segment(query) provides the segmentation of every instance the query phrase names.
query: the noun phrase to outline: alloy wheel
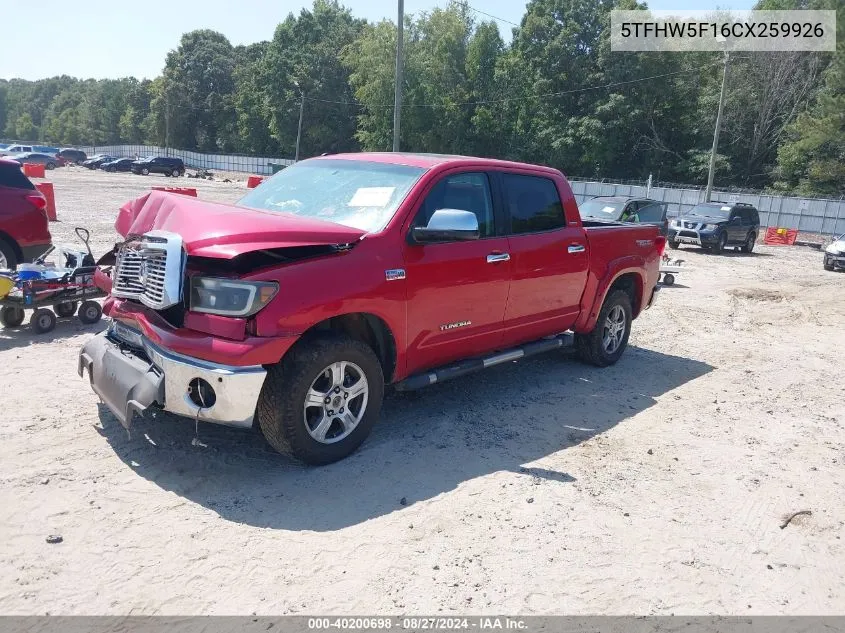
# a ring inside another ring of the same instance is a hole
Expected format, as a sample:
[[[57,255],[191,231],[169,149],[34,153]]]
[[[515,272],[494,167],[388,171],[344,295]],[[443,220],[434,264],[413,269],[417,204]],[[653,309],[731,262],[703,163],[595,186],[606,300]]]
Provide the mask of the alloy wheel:
[[[331,364],[321,371],[315,379],[306,393],[303,410],[304,422],[309,435],[318,442],[325,444],[331,444],[342,440],[349,436],[359,424],[366,411],[369,393],[369,385],[363,370],[356,364],[345,360]]]

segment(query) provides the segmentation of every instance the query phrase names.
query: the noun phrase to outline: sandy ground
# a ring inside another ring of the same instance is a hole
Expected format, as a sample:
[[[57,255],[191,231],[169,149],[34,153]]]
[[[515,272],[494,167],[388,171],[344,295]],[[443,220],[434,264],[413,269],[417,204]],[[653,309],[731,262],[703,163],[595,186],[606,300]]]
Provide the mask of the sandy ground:
[[[688,248],[682,254],[690,268],[635,325],[630,348],[617,366],[599,371],[558,353],[535,358],[413,393],[387,397],[382,421],[359,452],[343,462],[313,470],[271,453],[259,434],[201,425],[202,447],[192,446],[194,423],[166,415],[136,423],[131,439],[75,372],[78,349],[105,324],[89,327],[65,320],[49,335],[36,338],[27,330],[0,331],[0,364],[5,370],[0,449],[0,612],[19,614],[268,614],[305,613],[836,614],[845,611],[845,488],[845,381],[841,378],[845,346],[845,274],[823,272],[818,251],[759,247],[754,255],[707,256]],[[118,205],[155,184],[174,184],[166,178],[56,170],[54,180],[61,223],[54,225],[56,241],[70,240],[75,222],[90,227],[99,253],[117,239],[111,227]],[[205,198],[232,202],[244,193],[244,183],[191,182]],[[781,529],[784,514],[812,510]],[[56,533],[64,538],[59,545],[44,541]]]

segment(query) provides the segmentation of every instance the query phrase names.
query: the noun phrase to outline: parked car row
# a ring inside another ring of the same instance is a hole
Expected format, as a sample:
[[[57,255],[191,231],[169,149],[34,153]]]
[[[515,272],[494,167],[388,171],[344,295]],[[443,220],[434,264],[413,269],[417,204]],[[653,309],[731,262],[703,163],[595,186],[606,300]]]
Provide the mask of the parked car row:
[[[81,164],[90,169],[101,169],[108,172],[130,172],[142,175],[147,175],[156,173],[163,174],[167,176],[178,177],[185,174],[185,166],[182,158],[156,156],[139,159],[124,157],[117,157],[106,154],[92,156]]]

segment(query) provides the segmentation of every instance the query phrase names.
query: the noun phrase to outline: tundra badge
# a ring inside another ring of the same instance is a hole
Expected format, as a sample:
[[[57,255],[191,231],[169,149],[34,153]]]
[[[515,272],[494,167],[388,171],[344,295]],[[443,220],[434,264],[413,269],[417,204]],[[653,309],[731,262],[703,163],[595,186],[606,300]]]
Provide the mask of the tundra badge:
[[[464,321],[460,321],[441,325],[440,328],[441,331],[445,331],[467,326],[471,325],[471,321],[466,320]]]

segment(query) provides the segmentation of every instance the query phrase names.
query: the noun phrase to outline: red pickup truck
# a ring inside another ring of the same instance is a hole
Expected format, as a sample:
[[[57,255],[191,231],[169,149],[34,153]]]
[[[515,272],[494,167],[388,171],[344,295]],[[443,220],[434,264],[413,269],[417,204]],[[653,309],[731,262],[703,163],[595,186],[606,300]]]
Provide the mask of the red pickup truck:
[[[664,239],[654,226],[581,221],[575,199],[562,172],[549,168],[488,159],[432,155],[364,153],[313,158],[285,169],[231,206],[155,191],[123,207],[115,226],[127,240],[117,247],[114,266],[105,310],[113,319],[108,331],[91,339],[80,352],[79,374],[88,372],[93,389],[128,429],[133,415],[153,406],[197,420],[244,427],[257,423],[272,447],[314,465],[345,458],[361,444],[379,416],[385,385],[412,389],[540,352],[575,345],[585,361],[601,366],[616,363],[626,347],[633,319],[653,302]]]

